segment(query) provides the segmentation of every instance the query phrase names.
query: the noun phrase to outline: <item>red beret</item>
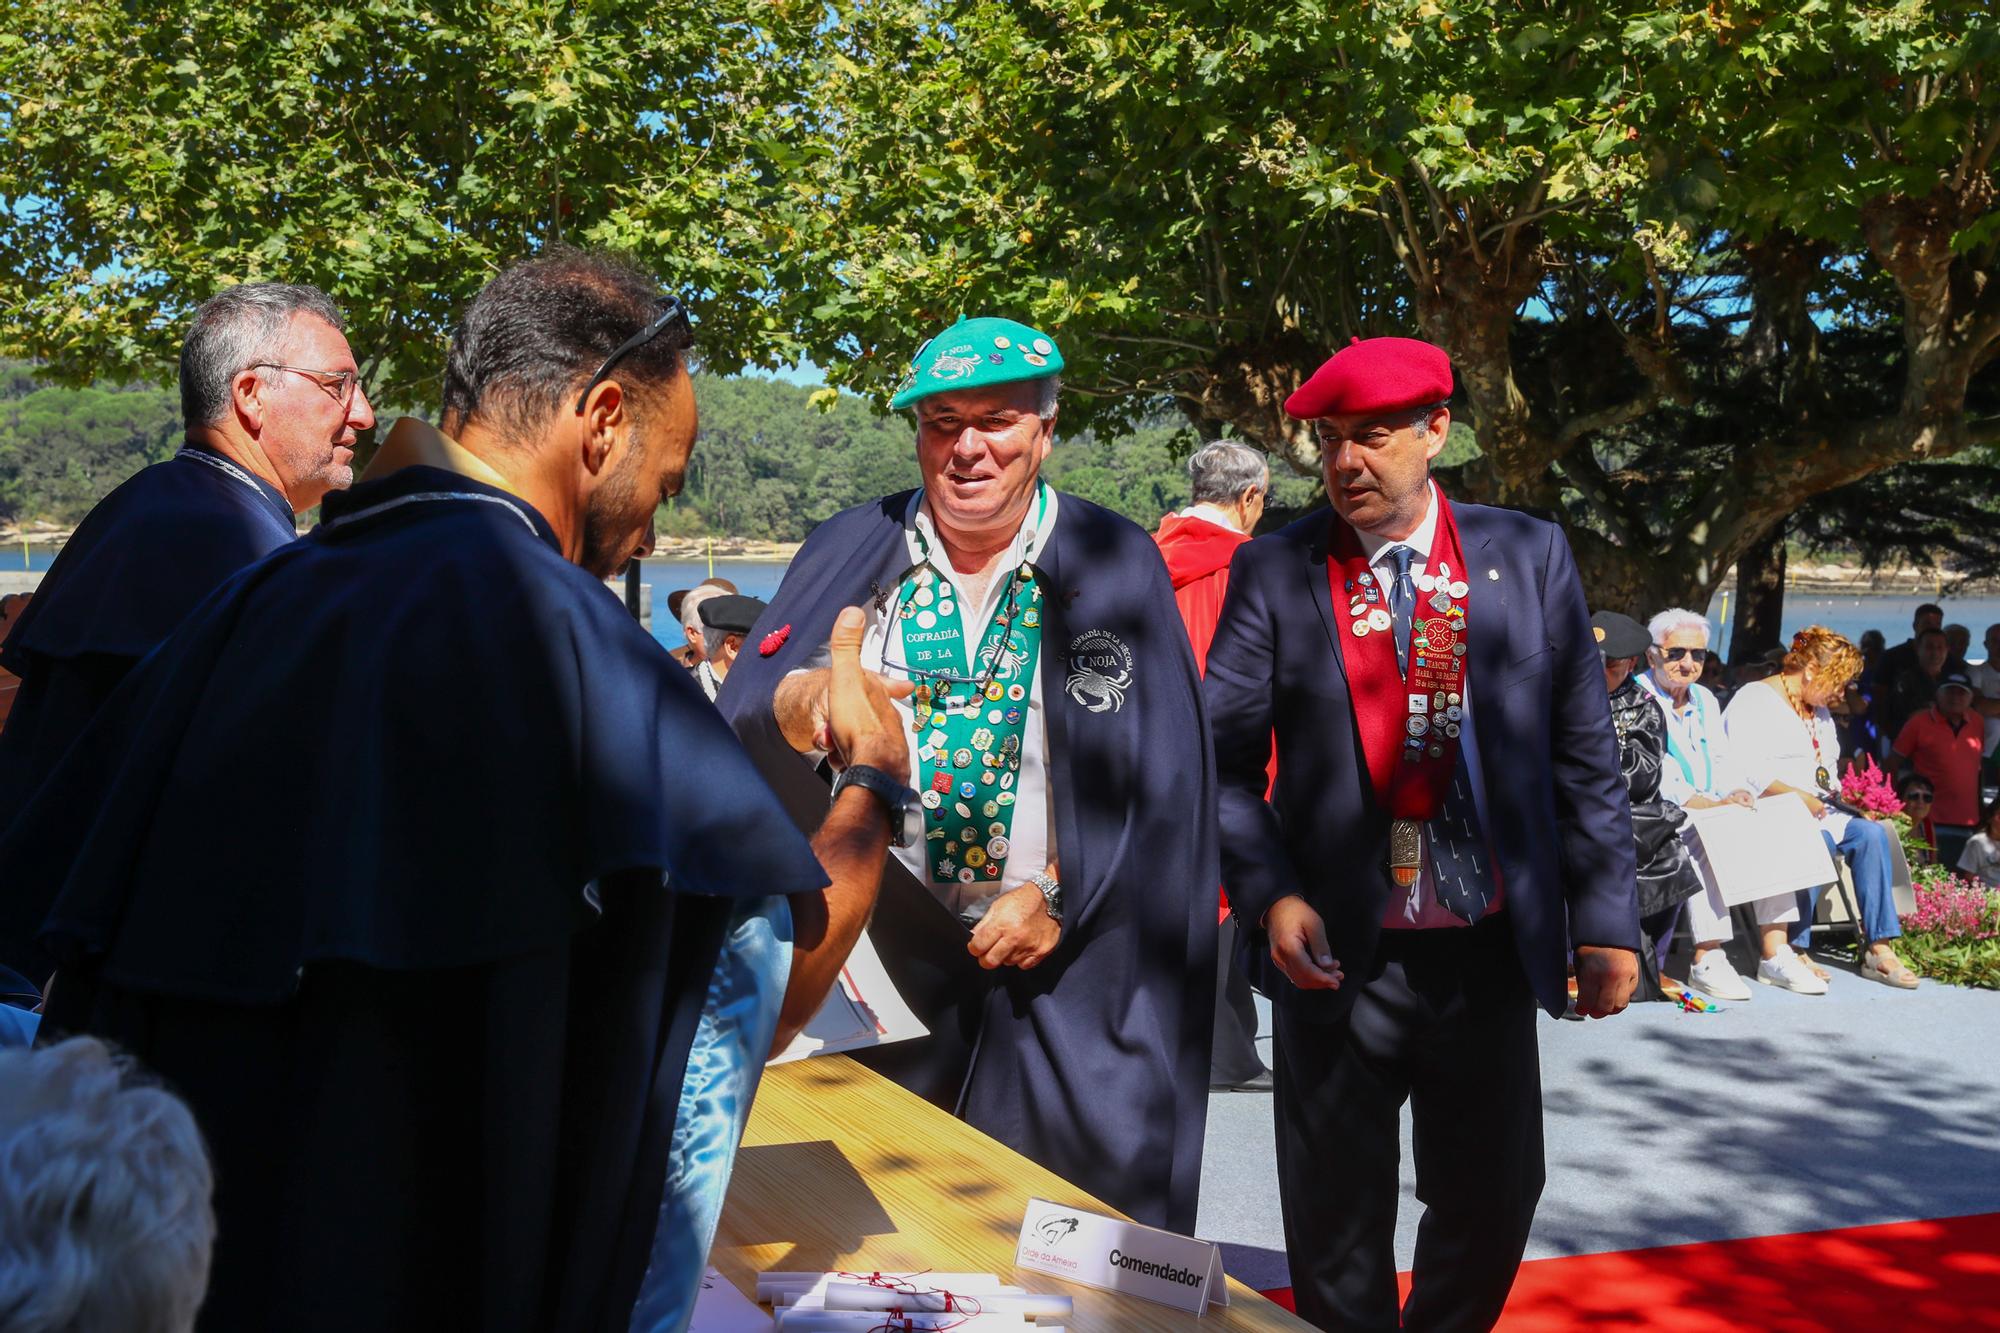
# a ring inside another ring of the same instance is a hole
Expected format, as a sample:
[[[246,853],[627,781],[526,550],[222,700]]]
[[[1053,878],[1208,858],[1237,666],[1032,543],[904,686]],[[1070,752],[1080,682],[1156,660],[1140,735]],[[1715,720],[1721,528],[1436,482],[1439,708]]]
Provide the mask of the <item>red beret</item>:
[[[1451,398],[1454,384],[1449,358],[1441,348],[1419,340],[1397,337],[1382,337],[1365,340],[1357,339],[1325,362],[1283,405],[1285,413],[1299,419],[1384,413],[1439,404]]]

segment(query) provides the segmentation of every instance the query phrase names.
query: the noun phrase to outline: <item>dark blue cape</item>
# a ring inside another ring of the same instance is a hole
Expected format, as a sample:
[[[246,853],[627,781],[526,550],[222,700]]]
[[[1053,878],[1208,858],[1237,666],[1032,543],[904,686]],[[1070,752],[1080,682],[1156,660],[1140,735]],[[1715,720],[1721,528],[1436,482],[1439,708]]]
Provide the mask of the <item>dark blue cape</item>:
[[[91,511],[54,562],[0,653],[0,664],[23,678],[20,692],[0,738],[0,828],[30,797],[101,704],[137,661],[158,646],[227,577],[295,538],[293,514],[281,492],[209,451],[191,446],[174,459],[148,467],[124,482]],[[45,981],[49,965],[29,941],[0,933],[0,960]],[[23,914],[32,918],[47,902],[24,905]]]
[[[1046,618],[1041,666],[1066,920],[1058,950],[1036,969],[983,971],[966,951],[968,930],[890,857],[870,934],[891,976],[934,1034],[857,1057],[1141,1221],[1187,1231],[1194,1226],[1205,1118],[1215,965],[1215,789],[1198,675],[1158,549],[1146,533],[1120,516],[1065,493],[1054,531],[1036,564]],[[907,492],[837,514],[814,530],[746,644],[789,623],[786,644],[769,658],[747,650],[730,671],[720,704],[802,827],[814,828],[826,809],[826,786],[777,735],[768,710],[777,681],[826,642],[837,611],[890,589],[908,562],[901,519],[911,498]],[[1073,657],[1093,633],[1110,636],[1131,653],[1131,682],[1120,705],[1093,712],[1064,688]]]
[[[825,877],[718,713],[602,583],[563,559],[543,518],[513,496],[447,472],[413,466],[329,500],[320,529],[228,581],[109,701],[0,846],[0,881],[58,889],[41,939],[63,964],[48,1023],[118,1039],[188,1096],[218,1158],[220,1237],[205,1324],[212,1327],[623,1327],[652,1240],[688,1047],[735,901],[817,890]]]

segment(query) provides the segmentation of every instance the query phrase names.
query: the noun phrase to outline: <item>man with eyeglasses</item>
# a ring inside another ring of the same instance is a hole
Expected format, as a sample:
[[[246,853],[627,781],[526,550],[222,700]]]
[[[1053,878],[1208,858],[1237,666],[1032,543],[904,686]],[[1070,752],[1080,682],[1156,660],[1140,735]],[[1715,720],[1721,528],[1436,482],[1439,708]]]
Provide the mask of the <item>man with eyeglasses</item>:
[[[895,983],[932,1035],[858,1054],[860,1060],[1142,1221],[1183,1231],[1193,1228],[1206,1109],[1218,882],[1210,768],[1195,665],[1158,549],[1136,524],[1048,485],[1039,472],[1053,445],[1063,356],[1049,335],[1010,319],[969,318],[925,343],[890,406],[914,411],[921,486],[830,517],[810,535],[728,677],[719,702],[805,828],[821,817],[826,788],[794,751],[814,733],[815,649],[838,607],[863,601],[870,612],[863,660],[915,688],[898,713],[915,744],[921,805],[888,866],[870,937]]]
[[[521,1331],[685,1327],[758,1073],[819,1006],[872,906],[889,829],[882,792],[904,791],[909,751],[880,682],[859,669],[860,610],[830,617],[831,670],[818,705],[847,781],[811,844],[795,830],[713,705],[600,581],[649,547],[655,507],[681,486],[696,431],[688,314],[646,275],[613,257],[558,248],[503,271],[471,302],[449,346],[439,427],[400,421],[357,486],[328,500],[322,525],[227,585],[125,681],[0,848],[0,883],[42,882],[60,889],[39,938],[62,963],[46,1024],[114,1039],[170,1082],[192,1105],[216,1160],[218,1237],[204,1326],[233,1329],[471,1328]]]
[[[357,435],[375,423],[339,313],[327,294],[304,284],[252,283],[228,288],[196,308],[179,362],[185,442],[173,458],[146,468],[119,486],[92,510],[60,553],[0,653],[0,665],[22,678],[18,699],[0,740],[0,829],[19,811],[118,683],[222,581],[295,537],[295,517],[354,480],[350,464]],[[50,966],[30,942],[46,899],[26,886],[12,885],[0,899],[0,961],[44,982]]]
[[[1315,423],[1331,507],[1242,547],[1204,676],[1220,787],[1224,879],[1274,1005],[1278,1181],[1299,1314],[1326,1329],[1488,1328],[1499,1317],[1527,1239],[1544,1172],[1535,1008],[1565,1013],[1567,961],[1574,946],[1580,1015],[1603,1017],[1624,1009],[1638,980],[1634,837],[1599,655],[1576,568],[1560,528],[1520,513],[1449,501],[1429,475],[1450,428],[1451,365],[1443,349],[1409,338],[1375,338],[1341,349],[1283,404],[1288,415]],[[1396,1275],[1399,1125],[1406,1100],[1415,1124],[1417,1195],[1424,1203],[1408,1303],[1399,1302]],[[1266,800],[1274,733],[1278,774]]]

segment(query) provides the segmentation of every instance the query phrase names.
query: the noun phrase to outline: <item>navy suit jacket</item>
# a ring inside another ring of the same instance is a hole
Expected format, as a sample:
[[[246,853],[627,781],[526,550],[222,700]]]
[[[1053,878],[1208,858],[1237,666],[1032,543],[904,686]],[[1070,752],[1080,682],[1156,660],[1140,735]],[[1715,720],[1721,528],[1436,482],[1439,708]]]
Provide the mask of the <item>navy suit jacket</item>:
[[[1272,999],[1306,1017],[1330,1021],[1344,1014],[1377,949],[1391,884],[1386,863],[1390,817],[1374,793],[1354,722],[1328,577],[1329,549],[1337,517],[1326,509],[1243,546],[1234,558],[1204,683],[1216,754],[1225,887],[1246,928],[1254,926],[1280,897],[1298,893],[1325,919],[1329,945],[1350,980],[1338,991],[1301,991],[1270,964],[1261,930],[1246,930]],[[1486,792],[1486,835],[1502,874],[1504,912],[1534,996],[1553,1015],[1565,1009],[1568,944],[1639,947],[1634,840],[1601,665],[1574,559],[1558,526],[1510,510],[1455,504],[1469,583],[1467,683]],[[1278,756],[1275,786],[1266,800],[1266,764],[1273,742]]]

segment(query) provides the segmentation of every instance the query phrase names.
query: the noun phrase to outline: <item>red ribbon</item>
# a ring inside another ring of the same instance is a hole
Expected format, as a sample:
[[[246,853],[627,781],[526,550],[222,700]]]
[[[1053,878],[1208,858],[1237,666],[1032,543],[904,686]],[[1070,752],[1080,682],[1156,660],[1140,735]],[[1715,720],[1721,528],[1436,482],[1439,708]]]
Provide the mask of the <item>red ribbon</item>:
[[[1466,642],[1465,631],[1451,629],[1452,622],[1463,623],[1467,597],[1452,597],[1453,613],[1437,611],[1429,603],[1436,592],[1417,589],[1407,671],[1397,667],[1393,625],[1357,636],[1352,626],[1377,608],[1390,615],[1388,578],[1373,572],[1352,527],[1334,515],[1335,537],[1329,576],[1337,633],[1358,732],[1376,795],[1393,818],[1427,821],[1440,812],[1457,763],[1459,739],[1432,722],[1456,693],[1462,719],[1467,656],[1451,652],[1452,645]],[[1469,585],[1455,520],[1440,488],[1432,492],[1439,511],[1425,572],[1435,575],[1441,565],[1449,568],[1449,582]],[[1416,761],[1406,760],[1412,718],[1425,720]],[[1379,591],[1379,601],[1366,603],[1367,577]],[[1424,696],[1421,713],[1411,705],[1418,694]],[[1428,649],[1420,649],[1418,640],[1428,638]]]
[[[780,628],[767,634],[760,642],[759,652],[761,657],[770,657],[779,651],[788,639],[792,626],[788,623]]]

